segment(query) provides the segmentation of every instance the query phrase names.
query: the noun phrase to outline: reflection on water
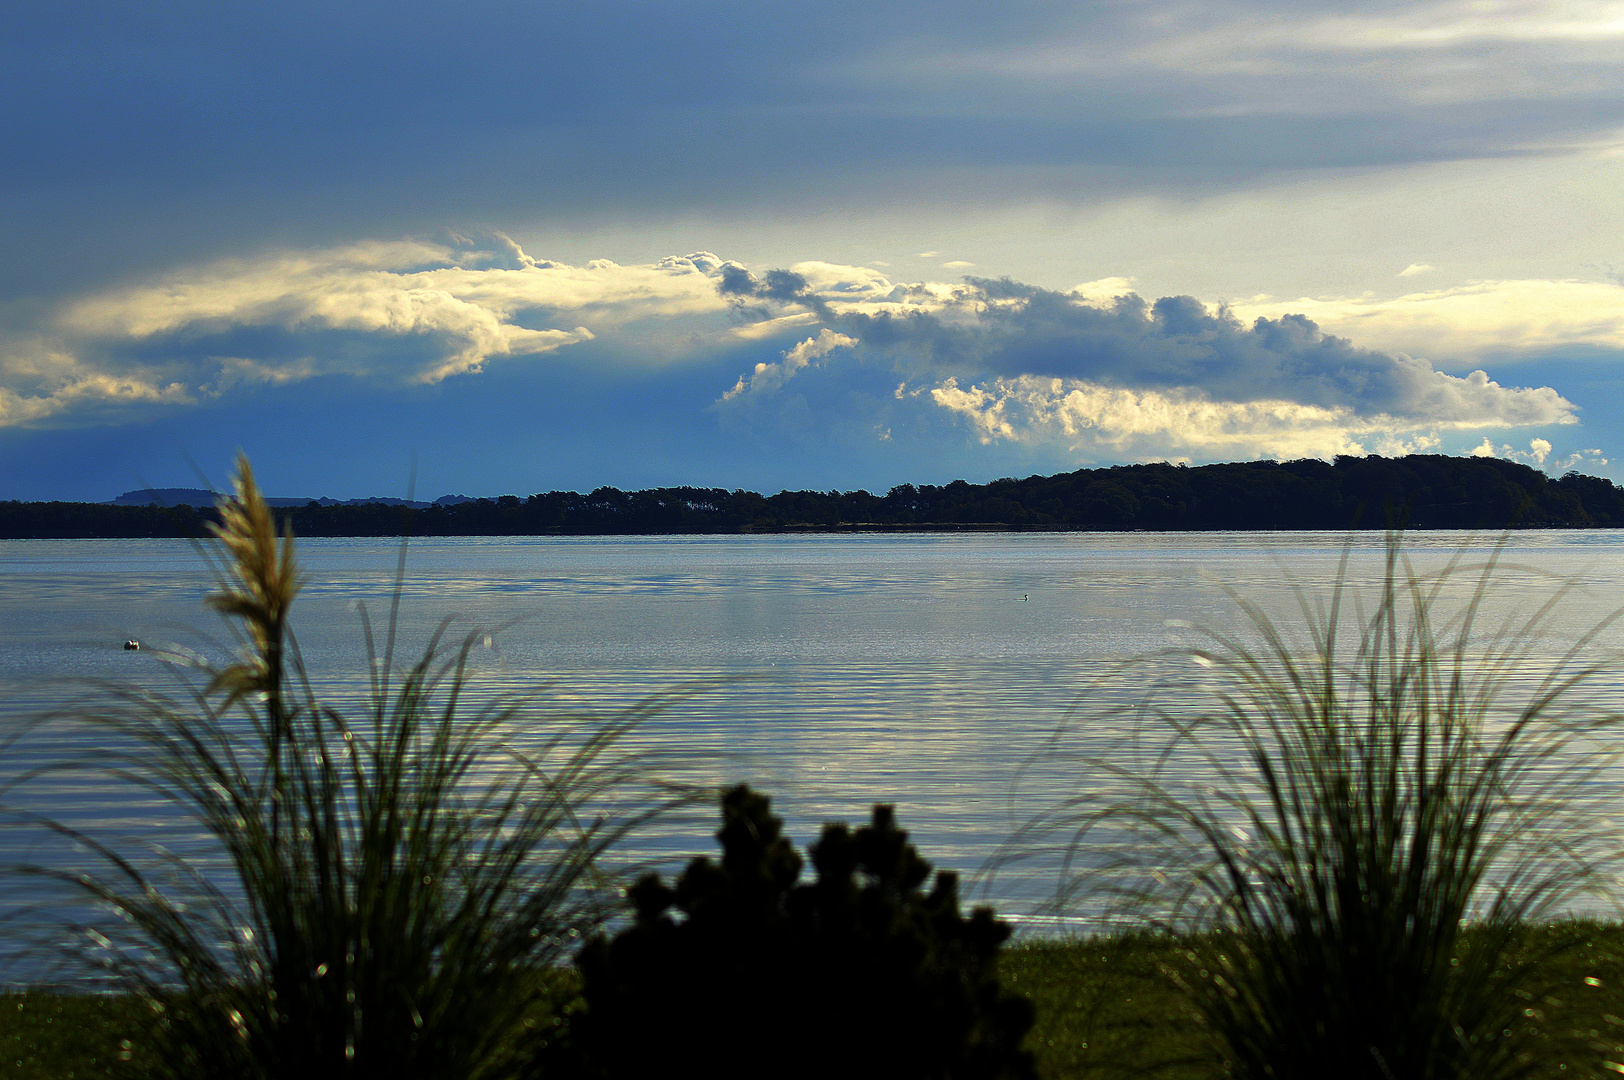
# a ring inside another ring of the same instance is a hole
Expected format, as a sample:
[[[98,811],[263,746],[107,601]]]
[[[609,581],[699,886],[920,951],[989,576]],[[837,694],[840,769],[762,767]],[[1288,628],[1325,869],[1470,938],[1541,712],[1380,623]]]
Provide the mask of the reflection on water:
[[[1383,573],[1380,537],[1360,537],[1344,557],[1344,536],[1316,534],[997,534],[985,535],[513,539],[461,538],[414,541],[401,584],[401,656],[414,657],[448,614],[454,638],[476,630],[475,687],[483,695],[540,690],[541,712],[615,713],[650,695],[689,685],[696,691],[658,712],[632,739],[687,780],[747,781],[773,794],[797,842],[811,840],[824,819],[865,819],[870,802],[891,801],[925,855],[941,866],[976,873],[1024,819],[1099,779],[1078,758],[1124,754],[1133,734],[1123,719],[1098,719],[1142,690],[1144,679],[1111,677],[1122,661],[1202,642],[1198,627],[1244,633],[1226,587],[1295,624],[1342,572],[1358,599]],[[155,648],[175,644],[219,659],[230,646],[201,604],[209,583],[191,546],[173,541],[0,541],[0,713],[14,718],[70,701],[89,679],[133,680],[173,688]],[[386,621],[399,551],[390,541],[310,538],[298,546],[310,579],[295,607],[295,634],[307,664],[330,699],[360,698],[368,665],[357,606]],[[1549,660],[1624,600],[1624,536],[1600,532],[1543,532],[1512,536],[1480,627],[1526,619],[1561,580],[1574,582],[1556,621],[1531,649]],[[187,845],[163,803],[80,783],[36,790],[41,810]],[[990,885],[990,897],[1011,915],[1034,908],[1053,886],[1052,867],[1013,866]],[[673,823],[631,855],[677,859],[714,848],[707,820]],[[1408,549],[1419,567],[1436,569],[1461,553],[1461,533],[1414,535]],[[1463,601],[1476,581],[1461,573],[1447,587]],[[1621,634],[1609,629],[1595,648],[1616,650]],[[1488,554],[1485,540],[1467,550],[1468,561]],[[122,651],[125,638],[143,641],[142,652]],[[1049,741],[1071,716],[1064,744]]]

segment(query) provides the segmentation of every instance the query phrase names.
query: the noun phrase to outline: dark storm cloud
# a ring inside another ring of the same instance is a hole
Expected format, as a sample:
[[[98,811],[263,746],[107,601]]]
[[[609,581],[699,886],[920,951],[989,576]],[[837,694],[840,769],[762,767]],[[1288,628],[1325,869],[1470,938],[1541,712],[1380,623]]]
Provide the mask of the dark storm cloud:
[[[722,5],[472,3],[96,4],[12,5],[0,23],[0,140],[13,149],[0,183],[8,208],[0,296],[70,292],[136,271],[269,245],[324,244],[463,221],[600,221],[748,205],[772,213],[890,198],[1006,200],[1019,193],[1086,202],[1112,190],[1211,190],[1277,170],[1386,164],[1515,153],[1583,138],[1624,122],[1618,59],[1601,44],[1556,36],[1498,37],[1445,4],[1081,4],[855,3],[756,5],[748,19]]]
[[[730,263],[722,268],[718,292],[732,304],[741,319],[756,321],[772,317],[775,308],[803,307],[824,321],[833,322],[838,317],[825,298],[817,294],[803,275],[785,269],[771,269],[759,278],[746,269]]]
[[[722,295],[730,297],[746,297],[756,295],[760,284],[747,269],[737,264],[729,263],[721,268],[718,290]]]

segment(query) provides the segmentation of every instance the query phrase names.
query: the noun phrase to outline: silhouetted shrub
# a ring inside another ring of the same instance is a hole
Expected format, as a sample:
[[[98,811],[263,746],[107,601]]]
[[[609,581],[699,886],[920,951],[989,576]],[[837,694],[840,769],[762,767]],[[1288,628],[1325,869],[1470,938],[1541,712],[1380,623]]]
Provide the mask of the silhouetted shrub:
[[[955,874],[939,871],[929,893],[921,891],[931,870],[895,825],[891,806],[875,805],[871,824],[853,832],[842,824],[828,825],[810,852],[817,882],[797,884],[803,861],[785,837],[766,797],[740,785],[723,796],[722,860],[695,859],[672,888],[651,874],[630,890],[636,922],[612,938],[597,935],[578,954],[586,1010],[572,1024],[573,1065],[588,1075],[619,1077],[659,1075],[986,1078],[1033,1076],[1031,1062],[1019,1046],[1033,1015],[1027,1000],[1001,992],[995,970],[997,951],[1011,931],[985,906],[960,914]]]

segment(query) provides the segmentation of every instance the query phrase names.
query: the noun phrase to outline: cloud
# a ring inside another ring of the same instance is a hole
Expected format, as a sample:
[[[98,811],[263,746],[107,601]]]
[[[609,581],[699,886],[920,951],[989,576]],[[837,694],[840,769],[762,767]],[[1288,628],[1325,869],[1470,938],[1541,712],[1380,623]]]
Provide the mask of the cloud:
[[[962,389],[952,377],[930,391],[937,404],[965,418],[982,442],[1063,440],[1076,449],[1110,449],[1130,458],[1190,451],[1200,455],[1293,458],[1366,452],[1362,446],[1349,438],[1347,414],[1283,400],[1262,399],[1249,402],[1216,402],[1182,391],[1148,391],[1103,386],[1088,381],[1020,376]]]
[[[734,337],[743,340],[753,341],[780,336],[787,330],[798,328],[817,321],[817,314],[809,311],[797,311],[774,317],[762,317],[755,321],[747,322],[733,327],[731,332]]]
[[[1573,470],[1582,463],[1587,470],[1603,468],[1610,464],[1609,459],[1603,455],[1603,451],[1596,448],[1587,448],[1558,459],[1553,459],[1551,472],[1561,473]]]
[[[982,443],[1054,444],[1081,453],[1138,456],[1174,449],[1193,456],[1285,456],[1423,450],[1440,446],[1440,432],[1575,424],[1574,406],[1553,388],[1504,386],[1481,370],[1455,376],[1407,353],[1366,348],[1323,330],[1302,314],[1286,313],[1243,321],[1231,309],[1210,307],[1191,297],[1141,298],[1124,278],[1103,278],[1062,294],[1008,279],[969,279],[962,284],[895,283],[871,269],[808,262],[791,268],[792,289],[773,288],[771,275],[750,278],[736,287],[752,301],[770,301],[757,314],[781,323],[789,310],[812,315],[843,342],[858,341],[871,359],[886,360],[905,378],[892,398],[903,403],[929,388],[929,401],[962,421]],[[783,364],[762,364],[723,396],[771,394],[808,364],[787,354]]]
[[[0,270],[11,290],[56,295],[98,273],[113,277],[262,244],[267,236],[346,237],[414,231],[448,219],[521,223],[549,236],[595,237],[618,227],[638,251],[654,227],[739,220],[871,238],[877,214],[891,222],[958,247],[953,227],[1011,203],[1093,209],[1124,196],[1245,189],[1285,172],[1566,154],[1616,130],[1624,78],[1611,3],[1434,0],[1358,5],[1249,0],[1220,4],[1036,4],[998,13],[964,6],[948,21],[921,0],[902,0],[878,18],[860,5],[835,3],[823,21],[862,33],[814,35],[801,5],[767,0],[746,26],[721,7],[585,5],[484,4],[477,19],[425,8],[393,21],[388,6],[363,1],[337,13],[303,4],[222,9],[202,20],[134,5],[57,5],[50,20],[28,17],[8,23],[11,62],[0,75],[0,121],[15,143],[32,147],[6,173],[11,244]],[[424,78],[425,56],[456,78]],[[1029,234],[1034,250],[1054,238],[1041,225]],[[1585,198],[1557,190],[1554,196],[1581,210]]]
[[[1538,468],[1544,468],[1549,458],[1551,464],[1549,471],[1556,473],[1566,472],[1582,461],[1589,467],[1604,467],[1609,463],[1599,449],[1584,449],[1560,458],[1552,457],[1554,448],[1551,442],[1540,437],[1530,440],[1528,451],[1518,451],[1509,443],[1497,446],[1486,436],[1479,445],[1470,451],[1471,456],[1513,460]]]
[[[601,327],[644,318],[723,310],[716,284],[730,269],[709,252],[669,258],[650,266],[623,267],[609,260],[595,260],[582,267],[532,259],[506,236],[492,234],[490,247],[456,236],[451,244],[417,241],[357,245],[345,248],[230,261],[170,275],[157,283],[107,292],[67,304],[54,323],[65,337],[94,342],[152,342],[156,348],[224,336],[239,328],[274,329],[294,337],[328,331],[366,335],[378,340],[417,338],[431,341],[414,367],[388,373],[425,384],[476,371],[497,357],[537,355],[592,339],[594,332],[584,326],[539,328],[526,325],[520,315],[589,317]],[[328,361],[327,370],[356,374],[381,372],[387,364],[377,356]]]
[[[120,377],[98,374],[75,379],[42,394],[24,395],[0,385],[0,428],[34,424],[62,414],[75,414],[81,423],[103,418],[112,413],[120,420],[129,419],[132,407],[154,405],[166,406],[192,404],[196,399],[179,383],[160,384],[133,376]]]
[[[757,363],[747,382],[742,375],[733,388],[724,393],[722,400],[729,401],[750,393],[770,393],[777,390],[797,373],[815,360],[824,357],[837,348],[849,348],[857,345],[857,340],[824,327],[816,337],[806,339],[784,353],[780,363]]]
[[[1083,380],[1020,376],[963,387],[952,377],[930,390],[934,402],[965,420],[981,443],[1058,444],[1083,455],[1106,455],[1116,460],[1159,460],[1170,455],[1203,458],[1263,458],[1288,459],[1376,453],[1392,456],[1433,451],[1442,442],[1434,432],[1416,432],[1414,422],[1388,416],[1362,417],[1345,408],[1327,408],[1266,396],[1250,401],[1214,401],[1191,389],[1145,390],[1106,386]],[[1495,456],[1487,439],[1473,454]]]
[[[974,267],[976,264],[972,262],[960,260],[955,260],[944,263],[943,267],[947,269],[964,269]]]
[[[1401,457],[1413,454],[1422,454],[1434,452],[1441,446],[1442,440],[1435,435],[1430,433],[1412,435],[1407,438],[1390,434],[1381,435],[1375,440],[1374,453],[1384,457]]]
[[[1399,272],[1398,276],[1403,277],[1410,277],[1432,271],[1436,268],[1427,264],[1411,264],[1403,270]]]
[[[1164,297],[1152,303],[1130,293],[1102,303],[1009,281],[972,279],[963,289],[947,294],[922,294],[913,304],[832,305],[836,327],[904,364],[960,378],[1061,378],[1098,386],[1177,393],[1217,402],[1285,401],[1371,422],[1451,427],[1532,425],[1574,422],[1572,405],[1550,388],[1503,388],[1480,370],[1458,378],[1412,356],[1357,347],[1347,339],[1323,333],[1312,320],[1297,314],[1258,318],[1247,326],[1226,309],[1211,310],[1192,297]]]
[[[135,363],[116,371],[106,371],[38,338],[13,341],[10,348],[0,352],[0,428],[33,425],[48,421],[89,423],[124,420],[152,408],[196,403],[196,396],[187,386],[173,378],[173,371],[161,364]]]
[[[155,280],[70,299],[31,334],[0,341],[0,426],[14,426],[116,403],[183,404],[253,384],[286,384],[333,374],[420,385],[478,373],[491,361],[540,356],[589,341],[605,330],[628,336],[637,324],[688,320],[678,348],[695,348],[706,335],[729,340],[728,303],[720,289],[742,270],[704,251],[633,267],[597,259],[581,267],[531,258],[510,237],[493,235],[359,244],[341,248],[278,253],[174,271]],[[789,296],[801,283],[769,276],[769,291]],[[653,343],[636,353],[650,363],[661,362],[662,346]],[[708,329],[691,321],[713,319]]]
[[[815,310],[832,310],[831,304],[849,309],[853,306],[892,302],[911,303],[930,293],[929,287],[894,284],[887,275],[870,267],[844,265],[818,261],[794,263],[789,269],[768,270],[761,278],[742,267],[729,266],[721,286],[722,292],[736,303],[749,299],[804,305]]]
[[[1392,297],[1308,298],[1233,302],[1230,309],[1237,318],[1280,318],[1299,313],[1329,331],[1352,336],[1368,347],[1439,357],[1472,358],[1582,344],[1624,348],[1624,284],[1613,281],[1513,279],[1476,281],[1441,289]]]
[[[1077,88],[1132,75],[1147,81],[1160,74],[1214,112],[1219,99],[1241,112],[1345,111],[1382,104],[1418,106],[1587,97],[1599,85],[1617,84],[1616,48],[1624,33],[1614,5],[1594,0],[1497,0],[1483,5],[1437,0],[1397,5],[1334,5],[1250,1],[1171,12],[1160,5],[1146,5],[1118,17],[1052,28],[1047,39],[1023,38],[921,57],[962,76],[973,71],[1010,80]],[[1564,80],[1564,63],[1583,75]]]
[[[709,394],[719,404],[770,399],[817,368],[817,386],[854,388],[836,407],[871,409],[874,430],[920,430],[891,423],[900,410],[962,424],[981,442],[1060,447],[1079,454],[1215,456],[1358,453],[1366,447],[1432,447],[1444,432],[1572,424],[1575,408],[1553,388],[1505,386],[1481,370],[1452,375],[1407,352],[1372,348],[1324,330],[1308,315],[1255,303],[1256,315],[1179,296],[1146,300],[1126,277],[1102,277],[1061,293],[1006,278],[968,278],[958,282],[896,281],[877,268],[812,260],[760,271],[703,251],[635,266],[594,259],[580,266],[533,257],[505,235],[437,237],[221,261],[69,300],[33,332],[0,343],[0,427],[113,418],[121,410],[171,408],[329,376],[406,387],[474,376],[492,363],[550,356],[594,340],[600,379],[615,381],[636,368],[716,362],[730,351],[782,340],[779,354]],[[1389,305],[1409,314],[1539,292],[1526,281],[1515,290],[1459,289],[1414,295]],[[1380,300],[1322,301],[1317,309],[1334,313],[1380,308]],[[1574,304],[1575,283],[1545,283]],[[840,352],[861,353],[868,374],[841,358]],[[1612,333],[1606,316],[1592,314],[1592,330]]]
[[[1131,295],[1135,290],[1133,278],[1114,276],[1081,283],[1068,290],[1068,294],[1079,299],[1096,304],[1106,303],[1119,297]]]

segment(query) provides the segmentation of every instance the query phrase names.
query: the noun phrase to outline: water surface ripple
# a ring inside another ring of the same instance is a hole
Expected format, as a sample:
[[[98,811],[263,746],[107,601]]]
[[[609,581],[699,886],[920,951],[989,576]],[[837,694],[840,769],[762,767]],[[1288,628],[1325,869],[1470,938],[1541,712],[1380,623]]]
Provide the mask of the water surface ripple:
[[[1142,693],[1151,676],[1120,678],[1122,662],[1203,643],[1203,631],[1247,632],[1227,589],[1259,604],[1287,626],[1301,625],[1300,605],[1322,603],[1340,573],[1362,597],[1382,575],[1381,538],[1320,534],[1146,534],[1133,533],[610,538],[442,538],[412,542],[401,583],[401,656],[415,655],[448,615],[453,638],[473,632],[476,694],[537,693],[539,726],[566,714],[611,714],[675,687],[694,690],[644,723],[630,742],[687,780],[751,783],[771,793],[797,842],[812,840],[822,820],[865,818],[871,802],[892,802],[927,859],[975,877],[1024,820],[1098,781],[1081,762],[1130,752],[1137,731],[1110,711]],[[201,607],[210,582],[196,550],[180,541],[0,541],[0,717],[11,721],[74,701],[92,679],[174,688],[174,675],[156,660],[161,648],[179,646],[219,660],[230,650],[222,625]],[[1566,581],[1560,615],[1530,647],[1533,673],[1624,601],[1624,534],[1550,531],[1510,536],[1480,626],[1516,625]],[[368,661],[358,608],[385,623],[400,550],[394,541],[309,538],[298,542],[308,581],[295,607],[294,628],[306,663],[328,698],[355,701],[364,691]],[[182,848],[197,841],[165,805],[80,778],[40,785],[13,800],[84,826],[120,830]],[[1053,864],[1037,860],[1008,867],[986,886],[986,895],[1012,917],[1035,910],[1054,887]],[[674,863],[714,848],[707,819],[673,821],[626,854]],[[1487,557],[1495,539],[1427,532],[1410,537],[1408,553],[1424,569]],[[85,747],[64,730],[11,749],[10,769]],[[50,846],[46,838],[10,833],[6,860]],[[1445,592],[1451,605],[1469,598],[1476,579],[1462,572]],[[1624,643],[1615,627],[1592,646],[1598,658]],[[140,653],[121,649],[128,637],[144,642]]]

